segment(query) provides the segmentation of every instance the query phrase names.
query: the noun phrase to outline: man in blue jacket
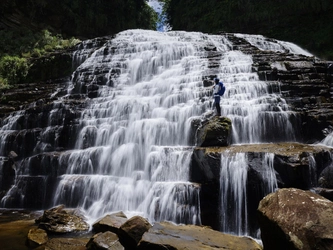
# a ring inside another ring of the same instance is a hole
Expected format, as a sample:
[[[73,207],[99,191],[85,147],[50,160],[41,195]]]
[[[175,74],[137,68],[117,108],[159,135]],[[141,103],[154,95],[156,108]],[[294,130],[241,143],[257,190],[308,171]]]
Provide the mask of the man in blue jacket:
[[[221,116],[220,98],[224,94],[225,90],[225,87],[221,81],[217,78],[214,79],[215,85],[213,89],[214,104],[216,108],[217,114],[215,115],[220,116]]]

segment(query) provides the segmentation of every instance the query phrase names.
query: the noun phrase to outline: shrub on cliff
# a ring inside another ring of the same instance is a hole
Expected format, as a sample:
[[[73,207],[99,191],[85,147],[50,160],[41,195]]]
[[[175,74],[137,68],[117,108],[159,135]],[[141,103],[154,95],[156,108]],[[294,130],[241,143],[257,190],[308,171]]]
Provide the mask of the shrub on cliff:
[[[9,55],[2,57],[0,61],[0,75],[4,84],[10,84],[8,85],[16,84],[23,81],[27,75],[28,74],[29,66],[26,59],[25,58],[21,58],[17,56],[7,56]]]

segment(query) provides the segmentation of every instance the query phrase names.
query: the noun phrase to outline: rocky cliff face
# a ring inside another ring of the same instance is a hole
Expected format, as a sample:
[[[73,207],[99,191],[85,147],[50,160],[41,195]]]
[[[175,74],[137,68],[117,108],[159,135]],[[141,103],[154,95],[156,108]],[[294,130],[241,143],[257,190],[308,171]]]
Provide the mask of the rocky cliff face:
[[[227,34],[228,39],[232,42],[234,48],[252,56],[253,60],[252,70],[258,73],[260,79],[276,83],[272,93],[281,92],[283,97],[288,102],[293,119],[292,123],[296,124],[299,129],[296,133],[297,143],[256,144],[252,145],[230,145],[230,121],[225,122],[221,134],[222,145],[210,144],[209,140],[194,149],[190,171],[190,181],[201,184],[200,198],[202,223],[219,230],[221,225],[219,212],[221,172],[221,160],[226,152],[236,155],[241,154],[247,159],[247,168],[246,191],[251,235],[257,231],[259,225],[254,216],[260,200],[268,192],[264,190],[267,180],[267,170],[262,169],[262,162],[272,155],[272,172],[276,177],[277,183],[272,186],[276,188],[294,187],[302,189],[321,187],[322,195],[330,193],[330,167],[332,163],[332,149],[328,147],[308,144],[321,141],[331,129],[333,124],[333,109],[331,91],[333,73],[331,63],[312,57],[297,55],[287,52],[275,53],[258,49],[245,39],[235,35]],[[49,207],[52,202],[47,194],[54,193],[57,178],[66,172],[70,156],[70,151],[74,148],[79,126],[78,120],[84,107],[98,95],[98,89],[105,87],[113,87],[113,82],[105,78],[106,70],[102,67],[96,67],[91,71],[85,69],[73,75],[73,82],[77,79],[77,74],[84,76],[78,80],[73,93],[67,94],[68,78],[63,78],[40,84],[21,84],[14,90],[8,90],[1,93],[1,122],[2,130],[1,139],[0,182],[2,205],[8,207],[23,207],[33,209]],[[214,76],[219,68],[220,53],[212,46],[206,46],[205,49],[210,68],[203,77],[204,85],[208,90],[209,83],[206,79]],[[103,45],[105,41],[103,38],[86,43],[84,49],[91,49],[82,57],[87,57]],[[214,131],[209,130],[212,126],[206,131],[202,130],[204,121],[200,119],[193,122],[192,134],[203,135]],[[83,148],[91,147],[94,131],[87,131],[83,143]],[[116,64],[111,74],[111,80],[119,75],[120,70]],[[100,161],[97,153],[89,159],[92,163]],[[277,136],[280,131],[267,130],[268,135]],[[104,48],[104,53],[111,53],[114,48],[112,46]],[[15,187],[11,186],[18,175],[22,177]],[[22,166],[20,172],[16,172],[18,163]],[[17,152],[18,157],[12,157],[11,151]],[[21,193],[25,193],[25,200],[21,199]],[[7,122],[15,119],[15,123]],[[58,97],[63,97],[60,103]]]

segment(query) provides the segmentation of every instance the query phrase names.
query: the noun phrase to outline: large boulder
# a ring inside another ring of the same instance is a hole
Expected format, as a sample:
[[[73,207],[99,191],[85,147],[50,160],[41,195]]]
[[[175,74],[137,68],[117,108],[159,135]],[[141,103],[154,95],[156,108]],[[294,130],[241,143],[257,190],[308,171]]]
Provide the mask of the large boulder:
[[[289,189],[281,189],[274,193],[268,194],[260,203],[258,209],[258,215],[264,249],[275,250],[287,249],[291,250],[295,249],[299,250],[328,249],[333,249],[333,203],[325,198],[312,192],[293,188]]]
[[[231,121],[229,118],[225,117],[218,116],[214,116],[214,117],[202,123],[201,127],[198,129],[197,133],[196,142],[197,146],[201,147],[214,146],[226,146],[230,145],[231,141]]]
[[[36,219],[36,223],[38,223],[40,228],[53,233],[67,233],[87,231],[89,230],[89,225],[84,219],[80,212],[75,210],[65,210],[63,205],[60,205],[49,210],[45,210],[43,214],[40,218]]]
[[[326,167],[321,173],[318,181],[319,187],[323,188],[332,189],[333,187],[333,165],[329,165],[331,166]]]
[[[165,249],[176,250],[184,249],[199,250],[203,249],[248,250],[259,250],[263,248],[254,240],[248,237],[239,237],[232,235],[222,233],[218,231],[215,231],[207,227],[204,227],[192,225],[178,225],[168,222],[163,222],[159,223],[155,223],[153,227],[148,232],[144,234],[138,246],[138,249],[153,250]]]
[[[134,249],[137,245],[141,239],[143,234],[149,230],[152,227],[150,223],[145,219],[139,216],[134,216],[124,223],[120,228],[119,233],[118,235],[123,246],[124,246],[129,249]]]
[[[124,213],[122,212],[117,212],[119,213],[115,213],[104,216],[103,218],[94,223],[92,227],[95,232],[104,232],[109,231],[117,234],[120,228],[128,219]]]
[[[111,232],[106,232],[102,233],[99,233],[93,236],[87,244],[86,246],[88,250],[124,250],[124,248],[119,241],[119,239],[117,235]]]

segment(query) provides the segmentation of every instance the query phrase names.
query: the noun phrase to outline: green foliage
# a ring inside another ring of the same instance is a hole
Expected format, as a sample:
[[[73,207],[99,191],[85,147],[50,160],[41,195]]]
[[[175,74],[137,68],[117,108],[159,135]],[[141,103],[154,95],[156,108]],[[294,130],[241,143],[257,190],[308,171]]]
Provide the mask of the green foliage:
[[[63,39],[61,35],[53,35],[49,30],[43,30],[39,32],[33,32],[30,30],[24,29],[10,30],[0,30],[0,56],[6,55],[14,55],[29,58],[30,56],[34,57],[38,57],[48,52],[55,51],[55,50],[71,48],[81,41],[73,37],[68,39]]]
[[[6,89],[10,87],[10,85],[8,85],[8,83],[6,79],[3,79],[1,75],[0,76],[0,91],[2,89]]]
[[[0,75],[2,79],[3,83],[3,85],[9,84],[10,85],[18,83],[24,80],[28,73],[28,71],[29,67],[26,59],[17,57],[18,56],[5,56],[1,58],[0,63]]]
[[[28,31],[23,31],[19,32],[20,35],[13,39],[15,32],[13,31],[7,33],[3,32],[3,39],[1,39],[0,55],[0,89],[19,83],[23,82],[26,78],[30,69],[30,65],[29,61],[60,49],[65,49],[70,48],[81,41],[74,38],[64,39],[59,35],[53,35],[47,30],[43,30],[43,31],[35,33]]]

